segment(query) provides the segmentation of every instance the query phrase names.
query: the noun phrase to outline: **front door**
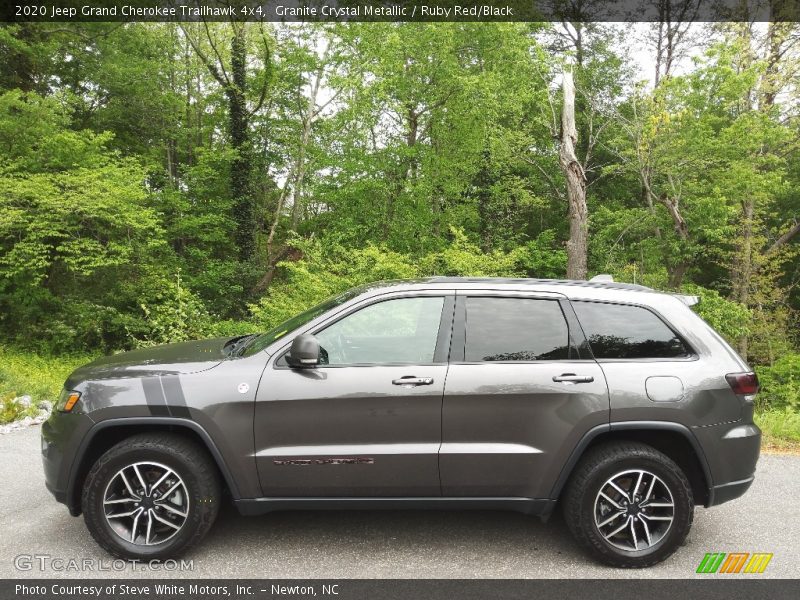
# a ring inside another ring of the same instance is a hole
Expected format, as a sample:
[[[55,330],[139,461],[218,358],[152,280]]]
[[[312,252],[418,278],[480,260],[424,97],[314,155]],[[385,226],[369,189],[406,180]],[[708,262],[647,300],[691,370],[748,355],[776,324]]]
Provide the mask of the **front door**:
[[[443,406],[443,435],[440,463],[443,496],[456,497],[500,497],[547,498],[565,460],[584,432],[609,420],[609,400],[603,371],[593,359],[579,354],[580,332],[568,303],[557,295],[519,295],[514,297],[470,291],[458,296],[450,364]]]
[[[438,453],[441,440],[441,410],[454,301],[453,294],[416,292],[414,296],[395,295],[368,300],[313,333],[320,342],[322,364],[312,369],[289,369],[281,353],[273,357],[264,374],[257,395],[255,421],[256,461],[264,497],[367,497],[440,496]]]

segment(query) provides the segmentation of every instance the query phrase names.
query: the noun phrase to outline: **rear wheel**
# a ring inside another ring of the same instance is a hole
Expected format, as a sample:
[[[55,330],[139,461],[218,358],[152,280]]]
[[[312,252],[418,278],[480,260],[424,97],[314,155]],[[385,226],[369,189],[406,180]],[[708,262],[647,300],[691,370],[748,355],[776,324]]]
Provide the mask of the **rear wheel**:
[[[691,487],[683,471],[669,457],[647,445],[633,442],[618,442],[601,445],[594,449],[581,461],[572,476],[563,500],[563,509],[566,522],[575,537],[595,558],[616,567],[635,568],[650,566],[666,559],[683,543],[691,527],[693,517],[694,505]]]
[[[216,518],[220,500],[220,482],[217,468],[205,449],[192,440],[179,435],[165,434],[141,434],[128,438],[110,449],[95,464],[87,476],[82,495],[82,507],[86,524],[92,536],[105,549],[114,556],[149,560],[170,558],[181,554],[204,537]]]

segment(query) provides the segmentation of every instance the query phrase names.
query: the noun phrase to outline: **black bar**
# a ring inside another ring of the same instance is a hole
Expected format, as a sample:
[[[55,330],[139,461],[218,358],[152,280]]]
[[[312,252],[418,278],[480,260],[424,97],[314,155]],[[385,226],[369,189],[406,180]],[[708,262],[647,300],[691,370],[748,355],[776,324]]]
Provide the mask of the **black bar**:
[[[373,600],[428,599],[432,600],[511,599],[528,600],[537,598],[562,599],[624,600],[694,598],[706,600],[780,600],[800,597],[800,580],[772,580],[710,575],[703,579],[685,580],[648,579],[558,580],[256,580],[206,579],[158,580],[71,579],[49,580],[0,580],[0,598],[38,600],[81,600],[92,598],[102,600],[125,598],[137,600],[213,600],[224,598],[232,600],[270,600],[279,598],[349,600]]]

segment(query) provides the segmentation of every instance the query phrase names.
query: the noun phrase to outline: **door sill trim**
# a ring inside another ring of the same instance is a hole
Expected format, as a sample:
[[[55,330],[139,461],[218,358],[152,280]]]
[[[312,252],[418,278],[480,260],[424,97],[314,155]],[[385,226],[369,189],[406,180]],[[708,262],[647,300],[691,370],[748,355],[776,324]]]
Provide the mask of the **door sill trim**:
[[[505,510],[540,516],[545,519],[550,515],[557,501],[550,499],[510,497],[277,497],[233,500],[235,505],[242,515],[260,515],[275,511],[298,510],[484,510]]]

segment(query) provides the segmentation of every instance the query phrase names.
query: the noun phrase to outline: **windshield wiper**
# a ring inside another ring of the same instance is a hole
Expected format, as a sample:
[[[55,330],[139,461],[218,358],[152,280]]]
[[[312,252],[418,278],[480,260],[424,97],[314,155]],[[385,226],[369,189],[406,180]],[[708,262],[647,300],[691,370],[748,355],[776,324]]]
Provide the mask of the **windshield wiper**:
[[[249,334],[233,339],[226,344],[226,348],[228,349],[227,356],[239,356],[249,343],[259,335],[257,334]]]

